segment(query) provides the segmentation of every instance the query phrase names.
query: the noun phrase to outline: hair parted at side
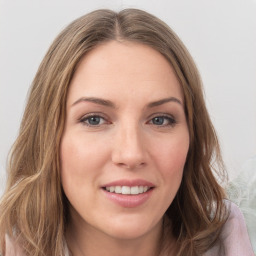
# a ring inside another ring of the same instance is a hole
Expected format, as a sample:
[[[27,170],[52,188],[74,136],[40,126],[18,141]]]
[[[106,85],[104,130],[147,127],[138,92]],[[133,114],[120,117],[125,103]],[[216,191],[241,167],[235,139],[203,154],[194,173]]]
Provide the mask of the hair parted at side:
[[[137,42],[148,45],[162,54],[171,64],[179,80],[183,90],[185,102],[185,110],[190,136],[190,146],[186,162],[181,186],[173,202],[165,214],[171,220],[172,226],[165,225],[163,251],[168,252],[168,238],[172,233],[176,238],[180,248],[178,255],[201,255],[216,242],[221,229],[227,218],[227,210],[223,201],[225,194],[212,172],[217,163],[219,179],[225,177],[217,138],[205,105],[201,81],[196,67],[190,55],[183,44],[176,35],[167,25],[157,18],[143,11],[134,9],[126,9],[117,13],[110,10],[98,10],[90,13],[76,20],[63,30],[50,47],[39,68],[32,84],[27,104],[22,121],[18,138],[13,146],[9,159],[7,187],[0,204],[0,253],[4,253],[5,236],[7,235],[19,242],[28,256],[57,256],[64,255],[65,237],[65,228],[68,220],[66,199],[61,186],[60,172],[59,149],[65,122],[66,100],[70,82],[79,62],[84,55],[100,44],[112,40]]]

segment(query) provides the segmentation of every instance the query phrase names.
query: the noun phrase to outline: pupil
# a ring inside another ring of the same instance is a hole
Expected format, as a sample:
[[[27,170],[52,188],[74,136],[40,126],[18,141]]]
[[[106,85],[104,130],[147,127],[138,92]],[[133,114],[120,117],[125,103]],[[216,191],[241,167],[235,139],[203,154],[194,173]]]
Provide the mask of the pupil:
[[[162,117],[156,117],[153,119],[153,123],[157,125],[162,125],[164,122],[164,118]]]
[[[89,120],[88,120],[91,125],[98,125],[100,122],[100,117],[90,117]]]

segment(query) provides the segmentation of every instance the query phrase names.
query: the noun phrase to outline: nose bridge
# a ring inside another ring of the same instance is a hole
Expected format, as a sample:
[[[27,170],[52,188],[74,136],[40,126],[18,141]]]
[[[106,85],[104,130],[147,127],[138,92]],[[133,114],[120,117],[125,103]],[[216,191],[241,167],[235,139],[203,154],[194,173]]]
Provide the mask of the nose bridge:
[[[116,131],[115,137],[113,145],[114,146],[112,158],[114,163],[121,165],[127,168],[134,168],[145,164],[145,148],[142,128],[135,122],[125,122],[119,125]]]

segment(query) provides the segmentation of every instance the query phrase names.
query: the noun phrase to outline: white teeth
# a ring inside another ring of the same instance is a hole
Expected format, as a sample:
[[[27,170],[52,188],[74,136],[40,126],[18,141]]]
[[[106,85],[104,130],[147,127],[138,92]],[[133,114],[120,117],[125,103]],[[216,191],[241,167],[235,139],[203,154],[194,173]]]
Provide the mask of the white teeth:
[[[122,193],[122,187],[120,186],[115,186],[115,193],[119,193],[118,194]]]
[[[130,187],[126,186],[122,186],[122,194],[131,194],[131,190]]]
[[[145,186],[135,186],[131,187],[127,186],[109,186],[111,187],[106,187],[106,189],[108,192],[120,194],[128,195],[130,194],[135,195],[147,192],[150,188],[151,187]]]
[[[136,194],[134,195],[139,194],[139,190],[138,186],[134,186],[136,187],[131,187],[130,193],[131,192],[130,194]]]

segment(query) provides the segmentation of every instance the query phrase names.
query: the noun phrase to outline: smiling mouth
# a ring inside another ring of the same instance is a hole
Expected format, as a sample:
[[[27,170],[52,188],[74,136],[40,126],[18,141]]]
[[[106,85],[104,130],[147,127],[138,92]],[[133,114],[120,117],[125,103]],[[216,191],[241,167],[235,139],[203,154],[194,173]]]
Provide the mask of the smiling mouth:
[[[145,186],[113,186],[109,186],[107,187],[103,187],[103,189],[111,193],[115,194],[132,195],[136,195],[145,193],[152,189],[153,189],[153,187]]]

